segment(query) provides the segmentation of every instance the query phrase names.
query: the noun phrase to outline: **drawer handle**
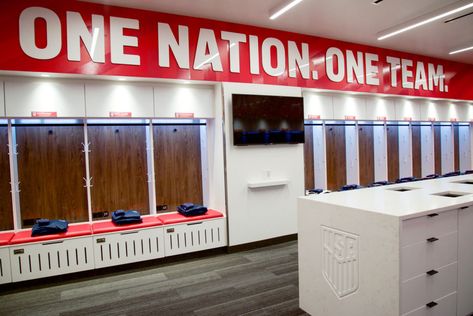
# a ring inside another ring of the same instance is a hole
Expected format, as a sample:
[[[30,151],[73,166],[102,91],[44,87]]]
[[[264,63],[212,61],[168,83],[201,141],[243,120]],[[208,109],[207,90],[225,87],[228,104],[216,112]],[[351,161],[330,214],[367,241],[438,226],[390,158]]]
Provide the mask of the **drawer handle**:
[[[430,237],[432,238],[428,238],[427,241],[427,242],[432,243],[439,240],[439,239],[435,237]]]
[[[433,301],[428,303],[425,305],[429,308],[432,308],[438,305],[439,304]]]
[[[440,272],[436,271],[437,270],[429,270],[431,271],[427,271],[426,274],[430,276],[432,276]]]
[[[169,228],[165,231],[167,231],[167,233],[171,233],[175,232],[175,229],[173,228]]]
[[[104,243],[106,240],[106,238],[98,238],[96,241],[96,243]]]
[[[426,216],[430,217],[434,217],[440,215],[437,213],[431,213],[433,214],[429,214]]]

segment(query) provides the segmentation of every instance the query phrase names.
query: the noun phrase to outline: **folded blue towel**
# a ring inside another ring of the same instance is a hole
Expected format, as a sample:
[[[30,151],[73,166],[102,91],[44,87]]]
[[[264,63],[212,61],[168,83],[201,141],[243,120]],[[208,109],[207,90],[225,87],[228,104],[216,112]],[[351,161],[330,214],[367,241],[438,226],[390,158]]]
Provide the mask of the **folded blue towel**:
[[[128,224],[137,223],[141,223],[142,221],[141,216],[139,212],[134,210],[130,210],[126,211],[122,210],[118,210],[112,213],[112,222],[118,225]]]
[[[181,214],[185,216],[196,216],[205,214],[207,212],[207,208],[203,206],[199,205],[196,205],[192,203],[185,203],[178,206],[177,211]]]
[[[65,220],[56,220],[42,219],[38,219],[32,228],[32,237],[37,236],[55,234],[59,233],[66,232],[68,228],[68,222]]]

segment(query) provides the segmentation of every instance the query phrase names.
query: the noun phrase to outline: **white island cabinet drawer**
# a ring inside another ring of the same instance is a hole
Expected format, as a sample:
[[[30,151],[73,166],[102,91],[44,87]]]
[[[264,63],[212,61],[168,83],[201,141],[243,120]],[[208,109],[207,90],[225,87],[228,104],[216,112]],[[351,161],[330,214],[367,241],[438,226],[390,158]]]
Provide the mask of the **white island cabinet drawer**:
[[[457,316],[457,293],[453,292],[443,297],[433,301],[419,308],[401,315],[403,316]]]
[[[401,246],[404,246],[423,241],[429,238],[436,237],[451,232],[458,231],[458,210],[453,210],[439,213],[433,212],[427,215],[402,221]]]
[[[458,271],[457,264],[456,262],[437,269],[432,269],[425,273],[417,277],[408,280],[401,283],[401,313],[406,313],[424,306],[428,303],[456,291],[457,287],[457,275]]]
[[[445,235],[439,235],[436,241],[429,242],[427,241],[422,241],[418,243],[406,246],[401,248],[401,282],[417,276],[423,274],[432,269],[436,269],[457,261],[458,245],[458,239],[457,232],[453,232]]]

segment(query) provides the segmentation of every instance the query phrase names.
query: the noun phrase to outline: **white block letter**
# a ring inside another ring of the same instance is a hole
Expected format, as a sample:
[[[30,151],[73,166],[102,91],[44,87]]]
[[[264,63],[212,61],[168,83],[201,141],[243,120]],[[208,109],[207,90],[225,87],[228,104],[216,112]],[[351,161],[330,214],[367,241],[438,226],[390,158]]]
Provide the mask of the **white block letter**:
[[[20,45],[24,53],[32,58],[44,60],[51,59],[57,56],[60,52],[62,44],[61,37],[61,25],[60,20],[56,13],[49,9],[38,7],[30,7],[23,10],[19,18],[19,27]],[[37,47],[35,41],[35,20],[39,18],[46,20],[46,46],[42,48]]]
[[[408,88],[412,89],[413,87],[413,83],[408,81],[408,79],[412,78],[413,75],[412,70],[408,69],[408,67],[412,67],[413,63],[413,61],[412,60],[402,59],[401,62],[402,82],[402,87],[404,88]]]
[[[439,86],[439,90],[444,93],[444,79],[445,77],[442,65],[438,65],[436,70],[434,65],[430,63],[428,65],[428,80],[429,90],[433,91],[434,86]]]
[[[140,56],[137,55],[127,54],[124,53],[124,46],[138,47],[138,38],[134,36],[126,36],[122,33],[124,29],[128,29],[139,30],[139,21],[135,19],[131,19],[115,17],[110,17],[110,31],[111,53],[111,63],[117,64],[140,65]]]
[[[266,38],[262,44],[262,65],[264,70],[268,75],[272,76],[277,77],[283,74],[285,69],[285,49],[283,43],[279,39],[273,38]],[[277,66],[273,67],[271,61],[272,61],[271,50],[272,46],[276,48],[276,65]]]
[[[366,63],[366,83],[369,85],[379,85],[379,78],[377,77],[379,72],[378,70],[378,66],[377,65],[373,65],[373,62],[378,62],[379,58],[377,54],[366,53],[365,55]]]
[[[250,56],[250,73],[253,74],[260,74],[260,68],[259,61],[260,59],[259,54],[258,37],[256,36],[251,35],[249,36]]]
[[[353,76],[353,72],[355,72],[356,79],[359,84],[363,84],[364,82],[363,74],[364,68],[363,53],[361,52],[357,52],[357,56],[356,60],[354,54],[351,50],[347,50],[346,52],[347,66],[347,81],[350,83],[354,83],[355,81]]]
[[[419,89],[422,85],[422,89],[426,90],[428,89],[427,84],[426,71],[425,73],[424,63],[419,61],[417,64],[416,71],[415,84],[414,88],[417,89]]]
[[[390,64],[391,82],[391,86],[393,87],[397,87],[397,71],[400,67],[401,61],[400,63],[400,58],[393,57],[387,56],[386,61]]]
[[[211,64],[213,70],[216,71],[222,72],[223,70],[219,52],[218,47],[215,36],[214,31],[209,29],[200,29],[194,62],[194,69],[200,69],[207,64]],[[207,47],[209,52],[207,55]]]
[[[334,82],[340,82],[344,79],[345,75],[345,63],[343,54],[340,49],[334,47],[330,47],[326,53],[326,72],[329,79]],[[336,57],[337,63],[338,73],[335,73],[334,61]]]
[[[93,62],[105,63],[104,27],[104,18],[100,15],[92,15],[92,34],[89,30],[82,18],[80,13],[67,11],[67,46],[68,60],[75,61],[81,61],[81,41],[83,42]]]
[[[244,34],[231,32],[221,31],[221,38],[228,41],[229,43],[230,70],[231,72],[236,73],[240,73],[240,48],[239,43],[246,43],[246,35]]]
[[[300,52],[298,48],[296,43],[292,41],[288,41],[288,59],[289,77],[294,78],[296,77],[296,67],[298,67],[302,77],[305,79],[309,79],[310,74],[309,59],[309,47],[307,43],[301,43],[302,52]]]
[[[176,39],[168,23],[158,23],[158,33],[159,53],[158,51],[159,59],[159,66],[164,67],[170,67],[170,56],[169,51],[171,50],[175,58],[178,65],[181,69],[189,69],[189,46],[188,27],[180,25],[178,26],[179,40]]]

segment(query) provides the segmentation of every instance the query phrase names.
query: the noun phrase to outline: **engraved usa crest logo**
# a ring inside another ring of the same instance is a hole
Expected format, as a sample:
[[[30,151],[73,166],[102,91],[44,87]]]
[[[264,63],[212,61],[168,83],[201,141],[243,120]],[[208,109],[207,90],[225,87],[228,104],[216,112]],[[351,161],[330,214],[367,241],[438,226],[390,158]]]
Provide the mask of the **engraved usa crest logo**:
[[[359,271],[358,242],[359,236],[354,234],[321,225],[322,232],[323,252],[323,275],[337,297],[342,298],[352,293],[356,292],[359,286]]]

